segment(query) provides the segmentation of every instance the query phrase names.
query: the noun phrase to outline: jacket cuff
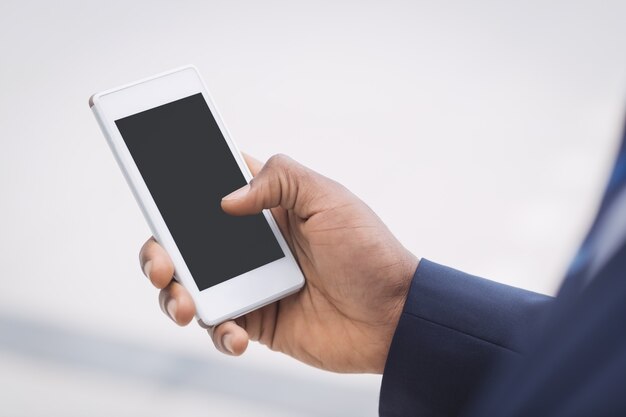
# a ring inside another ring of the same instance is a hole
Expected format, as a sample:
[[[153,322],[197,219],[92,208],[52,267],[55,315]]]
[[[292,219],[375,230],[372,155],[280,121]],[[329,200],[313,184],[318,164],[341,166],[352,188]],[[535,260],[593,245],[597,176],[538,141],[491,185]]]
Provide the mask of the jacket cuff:
[[[462,408],[495,362],[517,356],[523,348],[524,331],[528,323],[539,315],[552,298],[477,277],[422,259],[414,275],[406,301],[389,351],[382,382],[379,409],[381,416],[400,416],[409,415],[432,416],[457,414]]]

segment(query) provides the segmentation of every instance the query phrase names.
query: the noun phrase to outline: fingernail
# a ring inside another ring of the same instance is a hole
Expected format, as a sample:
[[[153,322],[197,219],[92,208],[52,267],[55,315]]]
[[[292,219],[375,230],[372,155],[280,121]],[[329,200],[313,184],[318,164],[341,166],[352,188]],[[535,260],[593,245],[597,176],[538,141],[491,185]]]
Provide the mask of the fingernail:
[[[176,314],[177,304],[175,299],[173,298],[172,298],[167,301],[166,305],[166,309],[168,314],[172,320],[176,321],[175,314]]]
[[[250,186],[251,185],[247,184],[246,185],[224,197],[223,196],[223,200],[235,200],[243,198],[249,191],[250,190]]]
[[[233,348],[232,345],[232,334],[230,333],[226,333],[222,338],[222,345],[230,354],[234,354]]]
[[[152,265],[152,261],[150,260],[146,262],[143,267],[143,271],[146,277],[150,278],[150,274]]]

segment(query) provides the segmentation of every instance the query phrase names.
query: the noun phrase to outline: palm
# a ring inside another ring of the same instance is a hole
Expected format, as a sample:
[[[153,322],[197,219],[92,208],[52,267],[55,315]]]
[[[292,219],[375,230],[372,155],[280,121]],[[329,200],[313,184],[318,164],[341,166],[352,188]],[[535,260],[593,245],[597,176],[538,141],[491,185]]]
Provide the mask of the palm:
[[[260,328],[273,329],[272,333],[259,334],[258,339],[273,349],[287,354],[316,367],[340,372],[363,371],[362,363],[372,363],[372,358],[366,357],[387,350],[390,337],[377,337],[382,330],[388,332],[394,329],[386,330],[391,317],[401,306],[390,306],[380,300],[393,299],[399,287],[392,278],[401,275],[403,268],[410,268],[398,254],[401,247],[376,215],[361,201],[349,193],[347,201],[339,201],[336,206],[317,213],[304,221],[293,213],[279,208],[272,210],[307,279],[306,286],[298,293],[266,308],[247,320],[261,320]],[[329,340],[335,348],[329,350]]]

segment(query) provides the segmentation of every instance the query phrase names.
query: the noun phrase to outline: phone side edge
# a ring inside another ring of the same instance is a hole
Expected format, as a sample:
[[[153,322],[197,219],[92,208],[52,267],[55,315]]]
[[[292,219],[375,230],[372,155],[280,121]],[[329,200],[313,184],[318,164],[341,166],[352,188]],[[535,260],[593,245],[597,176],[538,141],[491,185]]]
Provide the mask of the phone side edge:
[[[163,240],[161,236],[160,229],[155,225],[149,212],[145,206],[141,193],[137,188],[131,177],[131,176],[116,147],[113,139],[109,131],[98,106],[98,102],[96,99],[91,109],[96,119],[101,131],[104,136],[118,167],[122,173],[125,181],[127,185],[130,189],[134,199],[140,210],[150,230],[157,242],[162,242]],[[199,292],[194,288],[189,288],[181,282],[190,293],[196,304],[196,296]],[[180,281],[175,271],[174,279]],[[172,261],[175,262],[174,256]],[[197,315],[197,319],[201,318]],[[175,270],[177,269],[175,264]]]
[[[112,153],[118,167],[122,173],[128,187],[130,188],[134,198],[140,207],[143,216],[146,220],[153,234],[158,234],[158,232],[152,223],[141,201],[141,197],[138,193],[134,184],[113,142],[113,140],[103,119],[97,104],[96,100],[91,108],[92,111]],[[98,96],[98,94],[95,94],[91,97]]]

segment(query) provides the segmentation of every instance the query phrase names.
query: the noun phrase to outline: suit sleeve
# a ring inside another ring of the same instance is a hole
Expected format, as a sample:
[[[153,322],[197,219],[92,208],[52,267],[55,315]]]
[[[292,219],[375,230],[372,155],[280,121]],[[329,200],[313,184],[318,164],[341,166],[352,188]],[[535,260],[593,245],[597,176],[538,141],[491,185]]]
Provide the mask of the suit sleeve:
[[[422,259],[414,275],[404,308],[394,335],[384,371],[379,404],[380,415],[385,417],[414,415],[425,416],[443,416],[459,414],[476,389],[483,381],[495,363],[516,358],[524,348],[524,342],[532,324],[538,320],[553,298],[480,278]]]

